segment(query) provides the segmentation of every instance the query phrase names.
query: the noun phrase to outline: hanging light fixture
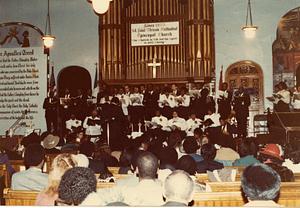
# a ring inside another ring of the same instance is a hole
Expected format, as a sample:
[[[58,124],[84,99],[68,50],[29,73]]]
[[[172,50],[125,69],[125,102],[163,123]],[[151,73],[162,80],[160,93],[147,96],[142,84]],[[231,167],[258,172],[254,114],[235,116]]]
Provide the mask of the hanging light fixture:
[[[44,46],[47,48],[51,48],[53,46],[55,38],[52,34],[51,36],[51,29],[50,12],[50,4],[49,0],[48,0],[47,15],[46,21],[45,34],[42,38],[44,43]]]
[[[88,2],[92,3],[93,8],[96,13],[99,14],[103,14],[107,12],[109,8],[110,2],[113,0],[88,0]]]
[[[242,27],[242,29],[245,33],[245,36],[248,38],[254,38],[256,33],[256,31],[258,28],[257,26],[253,25],[252,14],[251,4],[251,0],[248,0],[247,13],[246,18],[246,22],[245,26]]]

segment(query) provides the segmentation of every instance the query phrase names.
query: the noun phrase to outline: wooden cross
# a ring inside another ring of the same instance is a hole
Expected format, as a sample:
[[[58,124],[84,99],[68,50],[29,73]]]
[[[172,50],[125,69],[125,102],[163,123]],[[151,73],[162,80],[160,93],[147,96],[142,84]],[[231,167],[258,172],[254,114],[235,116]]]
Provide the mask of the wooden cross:
[[[156,77],[157,67],[160,67],[161,65],[161,63],[156,62],[156,58],[154,58],[152,63],[148,63],[148,66],[151,67],[152,67],[152,73],[154,80]]]

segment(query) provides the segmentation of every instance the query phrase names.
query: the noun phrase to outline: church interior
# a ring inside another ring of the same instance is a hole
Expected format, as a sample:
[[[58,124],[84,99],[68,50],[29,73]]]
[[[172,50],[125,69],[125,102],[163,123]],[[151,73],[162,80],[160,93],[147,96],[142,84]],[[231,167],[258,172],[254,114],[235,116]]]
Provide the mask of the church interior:
[[[300,207],[300,0],[71,0],[0,0],[0,200],[2,206],[77,206],[164,206],[237,207],[241,206],[270,207],[282,206],[291,207]]]

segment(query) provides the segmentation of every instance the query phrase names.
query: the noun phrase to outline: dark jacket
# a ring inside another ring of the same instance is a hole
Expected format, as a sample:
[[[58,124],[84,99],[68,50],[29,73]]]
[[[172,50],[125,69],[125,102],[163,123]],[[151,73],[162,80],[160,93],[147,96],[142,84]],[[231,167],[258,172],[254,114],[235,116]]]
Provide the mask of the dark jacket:
[[[295,180],[293,172],[291,170],[284,166],[276,164],[277,163],[265,163],[273,169],[279,174],[281,178],[281,182],[294,182]]]
[[[97,174],[101,174],[105,172],[106,168],[106,167],[103,161],[89,158],[89,168],[90,168]]]

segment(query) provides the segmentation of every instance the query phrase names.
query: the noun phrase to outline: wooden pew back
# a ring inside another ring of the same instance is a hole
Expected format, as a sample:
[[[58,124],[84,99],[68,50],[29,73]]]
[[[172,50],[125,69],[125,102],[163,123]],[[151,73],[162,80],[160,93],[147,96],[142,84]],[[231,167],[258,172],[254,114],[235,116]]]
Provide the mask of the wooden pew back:
[[[9,188],[5,188],[4,191],[5,206],[32,206],[35,204],[36,198],[39,192],[35,191],[22,191],[12,190]]]

